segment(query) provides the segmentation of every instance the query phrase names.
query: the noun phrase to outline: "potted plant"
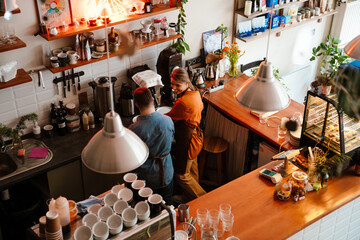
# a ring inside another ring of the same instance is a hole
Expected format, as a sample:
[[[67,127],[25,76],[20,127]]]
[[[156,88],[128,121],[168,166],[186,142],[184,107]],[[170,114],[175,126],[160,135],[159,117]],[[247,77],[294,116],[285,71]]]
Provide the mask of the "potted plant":
[[[323,94],[327,95],[329,94],[340,65],[347,62],[349,58],[342,49],[338,47],[339,43],[342,42],[338,39],[332,38],[329,34],[325,43],[320,43],[320,45],[312,49],[312,56],[309,61],[313,61],[320,57],[321,62],[320,71],[320,76],[317,77],[317,81],[322,85],[323,89]]]
[[[0,137],[7,137],[12,139],[12,145],[14,149],[18,149],[22,148],[22,144],[21,139],[22,130],[26,128],[26,124],[24,124],[28,121],[33,121],[33,122],[37,121],[38,117],[38,115],[34,113],[30,113],[32,114],[28,114],[21,117],[15,128],[11,128],[6,126],[1,123],[0,124]]]
[[[179,11],[177,25],[178,31],[182,36],[175,41],[170,47],[176,49],[177,52],[182,52],[180,53],[185,54],[186,51],[190,51],[190,47],[189,46],[185,41],[185,27],[187,24],[187,22],[185,20],[186,15],[183,6],[189,1],[187,0],[177,0],[177,7],[180,8]]]
[[[228,27],[227,27],[222,24],[221,25],[217,27],[215,31],[217,32],[221,32],[221,49],[216,50],[215,49],[214,54],[220,55],[222,54],[222,50],[223,48],[224,42],[228,35]]]

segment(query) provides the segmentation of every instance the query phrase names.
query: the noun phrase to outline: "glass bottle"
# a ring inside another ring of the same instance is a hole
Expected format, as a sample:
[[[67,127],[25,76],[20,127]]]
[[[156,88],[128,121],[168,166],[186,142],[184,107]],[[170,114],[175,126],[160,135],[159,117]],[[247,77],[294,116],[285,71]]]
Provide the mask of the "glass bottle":
[[[63,106],[63,101],[60,100],[59,102],[60,108],[60,110],[64,117],[66,117],[67,113],[67,111],[64,105]]]
[[[66,133],[66,121],[65,116],[63,116],[62,110],[61,112],[59,108],[58,121],[57,120],[58,124],[58,129],[59,135],[64,136]]]
[[[87,114],[86,113],[85,111],[82,116],[83,129],[86,131],[89,130],[89,119]]]
[[[89,110],[88,117],[89,128],[95,128],[94,114],[90,111]]]
[[[60,225],[61,223],[63,233],[67,233],[68,232],[71,230],[70,224],[70,220],[69,205],[68,200],[64,197],[60,196],[60,197],[56,199],[55,203],[55,207],[59,215],[60,221]]]
[[[51,103],[51,111],[50,113],[51,123],[55,131],[56,129],[57,131],[57,124],[58,114],[57,110],[55,106],[55,103]]]
[[[151,13],[152,11],[152,4],[150,0],[147,0],[145,3],[145,13]]]
[[[328,187],[329,175],[327,172],[321,172],[321,186],[324,190],[325,189]]]

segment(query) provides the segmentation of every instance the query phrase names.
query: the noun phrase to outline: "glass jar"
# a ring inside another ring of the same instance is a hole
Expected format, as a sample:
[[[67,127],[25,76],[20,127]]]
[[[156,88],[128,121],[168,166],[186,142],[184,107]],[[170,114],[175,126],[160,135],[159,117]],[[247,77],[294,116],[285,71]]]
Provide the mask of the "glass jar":
[[[113,42],[109,43],[109,51],[112,52],[117,52],[119,49],[119,43],[117,42]]]
[[[103,39],[99,39],[95,41],[95,50],[98,52],[105,52],[105,40]]]
[[[172,36],[177,34],[177,27],[176,23],[169,23],[169,35]]]
[[[296,201],[301,200],[305,198],[306,188],[306,187],[308,176],[305,172],[300,171],[296,171],[292,173],[292,179],[293,183],[292,184],[292,192],[294,196],[294,200]]]

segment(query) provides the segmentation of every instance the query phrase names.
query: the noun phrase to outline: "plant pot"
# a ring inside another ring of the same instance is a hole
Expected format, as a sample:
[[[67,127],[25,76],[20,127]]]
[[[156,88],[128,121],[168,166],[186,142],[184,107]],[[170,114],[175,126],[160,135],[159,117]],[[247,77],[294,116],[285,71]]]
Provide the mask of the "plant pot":
[[[332,86],[330,85],[322,85],[322,88],[323,92],[322,90],[323,95],[327,96],[330,95]]]

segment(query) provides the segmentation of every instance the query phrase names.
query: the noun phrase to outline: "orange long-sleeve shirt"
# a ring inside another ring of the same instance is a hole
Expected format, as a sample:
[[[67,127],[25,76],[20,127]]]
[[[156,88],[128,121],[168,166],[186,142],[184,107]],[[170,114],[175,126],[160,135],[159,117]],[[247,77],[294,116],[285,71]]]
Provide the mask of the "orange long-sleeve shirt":
[[[185,120],[189,124],[196,127],[199,126],[201,119],[201,113],[203,109],[203,104],[200,95],[199,91],[186,91],[183,96],[177,99],[172,108],[166,115],[170,116],[174,122],[180,120]],[[192,137],[189,149],[188,151],[189,159],[193,159],[197,157],[201,150],[202,146],[202,140],[199,136],[195,127]]]

